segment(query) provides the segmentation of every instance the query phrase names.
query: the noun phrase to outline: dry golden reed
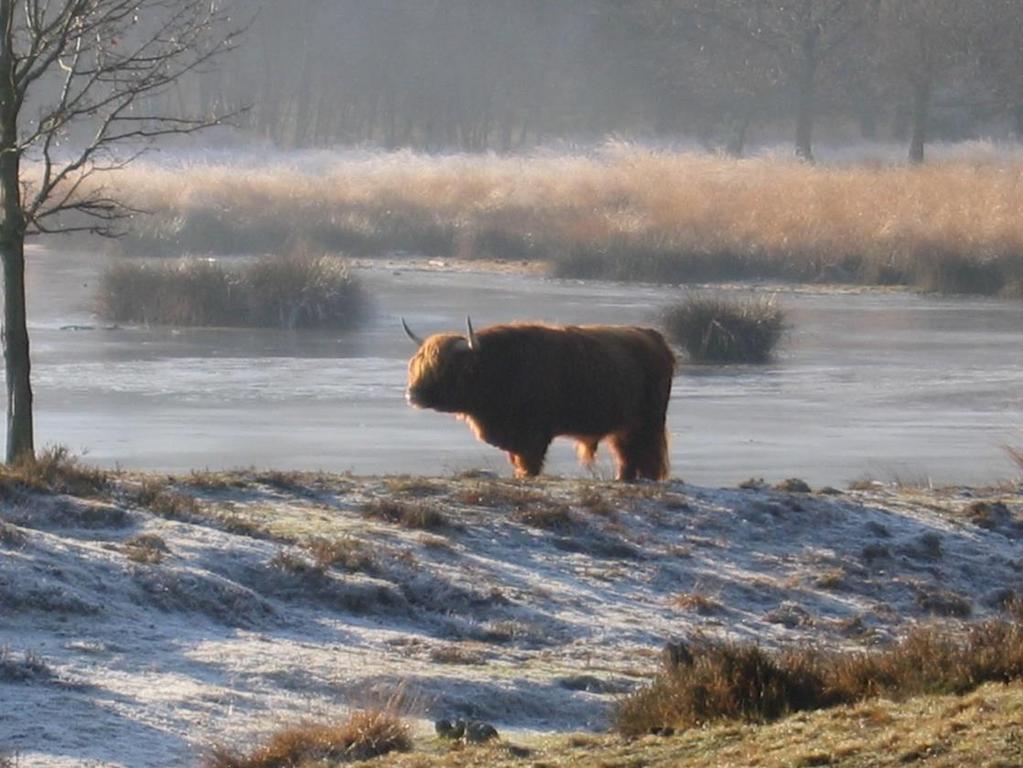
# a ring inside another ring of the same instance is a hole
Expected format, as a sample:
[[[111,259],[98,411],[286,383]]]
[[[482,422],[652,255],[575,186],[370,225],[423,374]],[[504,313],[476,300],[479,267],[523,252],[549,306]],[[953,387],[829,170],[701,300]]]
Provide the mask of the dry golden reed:
[[[326,248],[371,254],[399,250],[443,255],[550,260],[566,275],[672,280],[773,277],[919,285],[931,290],[993,293],[1023,287],[1023,162],[1013,155],[964,156],[917,167],[893,165],[815,166],[775,156],[746,159],[611,144],[594,153],[511,157],[484,155],[432,156],[403,152],[358,156],[340,155],[312,173],[283,164],[255,168],[210,164],[173,168],[136,164],[105,178],[110,190],[152,215],[133,219],[124,247],[138,253],[278,251],[290,238],[301,237]]]

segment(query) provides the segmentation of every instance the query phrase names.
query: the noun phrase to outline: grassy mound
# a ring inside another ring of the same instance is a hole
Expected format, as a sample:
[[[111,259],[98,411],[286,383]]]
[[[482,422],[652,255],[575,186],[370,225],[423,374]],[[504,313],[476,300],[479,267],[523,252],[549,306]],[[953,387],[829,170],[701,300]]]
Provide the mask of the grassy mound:
[[[616,713],[616,730],[627,735],[645,734],[662,728],[683,729],[719,720],[769,721],[794,712],[821,709],[883,696],[898,699],[927,694],[963,694],[986,682],[1008,682],[1023,679],[1023,621],[1018,616],[1011,620],[991,620],[972,626],[962,637],[934,628],[920,628],[886,651],[831,654],[811,649],[771,652],[750,644],[707,641],[671,654],[661,674],[649,685],[623,700]]]
[[[230,268],[212,260],[190,259],[168,264],[125,262],[114,264],[103,274],[98,300],[99,313],[106,319],[115,322],[191,326],[220,326],[298,328],[351,328],[360,319],[365,305],[363,290],[342,258],[297,251],[285,256],[266,257],[238,268]]]
[[[704,296],[694,296],[666,312],[664,319],[665,330],[670,340],[684,349],[692,362],[722,363],[762,363],[768,360],[785,330],[785,313],[773,299],[756,298],[744,300],[736,300]]]

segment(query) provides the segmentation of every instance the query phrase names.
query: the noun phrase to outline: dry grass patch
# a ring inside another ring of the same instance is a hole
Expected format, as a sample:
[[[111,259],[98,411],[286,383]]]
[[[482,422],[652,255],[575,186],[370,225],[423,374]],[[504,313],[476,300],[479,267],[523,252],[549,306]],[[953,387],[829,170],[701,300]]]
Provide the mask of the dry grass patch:
[[[296,250],[288,255],[268,257],[238,266],[227,266],[206,259],[188,259],[173,263],[117,262],[103,273],[97,302],[99,314],[111,322],[190,326],[223,326],[295,328],[352,328],[363,314],[366,301],[363,290],[342,258]]]
[[[578,498],[578,505],[590,513],[599,516],[614,519],[617,517],[617,511],[615,507],[605,496],[595,489],[589,488],[584,488],[579,491]]]
[[[361,508],[362,513],[367,517],[380,520],[410,529],[433,530],[448,528],[451,524],[444,512],[435,504],[426,502],[384,499],[374,499],[363,504]]]
[[[965,596],[955,591],[929,587],[922,587],[917,589],[916,601],[921,609],[936,616],[959,618],[967,618],[971,616],[973,609],[972,602]]]
[[[1012,517],[1011,511],[1005,503],[1001,501],[976,500],[967,505],[963,510],[963,515],[975,525],[989,530],[1011,521]]]
[[[569,531],[578,525],[578,521],[567,504],[552,502],[526,505],[515,510],[511,516],[513,520],[527,526],[544,530],[559,531]]]
[[[52,678],[53,673],[46,661],[36,652],[27,649],[19,658],[8,646],[0,646],[0,682],[13,683],[25,683]]]
[[[847,574],[843,568],[837,567],[835,568],[827,569],[816,575],[813,582],[816,587],[823,589],[833,590],[840,589],[846,585]]]
[[[712,615],[721,611],[724,607],[718,599],[699,593],[680,593],[670,599],[670,604],[674,607],[678,609],[703,615]]]
[[[64,446],[53,446],[40,451],[34,458],[24,459],[9,465],[0,465],[0,494],[6,494],[13,490],[30,490],[66,494],[82,497],[96,497],[104,494],[110,486],[110,474],[103,470],[85,465]]]
[[[313,574],[322,575],[325,569],[319,566],[310,558],[299,552],[285,548],[281,548],[268,563],[270,567],[292,575],[303,576]]]
[[[769,360],[785,329],[785,313],[773,298],[752,298],[742,300],[708,296],[692,296],[665,314],[664,327],[669,339],[684,349],[690,361],[700,363],[763,363]]]
[[[210,490],[222,490],[247,487],[248,483],[243,476],[235,472],[228,472],[207,470],[192,470],[182,482],[191,487]]]
[[[460,489],[451,496],[452,500],[461,504],[491,508],[509,507],[519,509],[531,504],[541,503],[546,499],[542,494],[532,489],[505,482],[492,481],[476,483]]]
[[[881,696],[899,698],[936,693],[965,693],[986,682],[1008,682],[1023,679],[1023,624],[1018,617],[1010,621],[992,620],[971,626],[960,635],[934,627],[917,629],[889,649],[873,652],[841,653],[804,649],[769,652],[755,645],[701,639],[692,645],[682,663],[668,664],[652,683],[623,700],[616,713],[616,729],[627,735],[643,734],[659,728],[687,728],[718,720],[768,721],[793,712],[825,708]]]
[[[384,482],[390,494],[418,497],[440,495],[446,490],[442,485],[434,481],[416,477],[403,477],[387,477]]]
[[[176,490],[172,486],[173,478],[144,477],[137,488],[127,494],[129,501],[157,516],[165,519],[189,523],[208,524],[229,533],[257,538],[275,538],[267,529],[251,519],[237,512],[228,504],[205,504],[198,498]]]
[[[22,545],[26,538],[24,533],[20,529],[5,521],[0,520],[0,544],[13,547]]]
[[[486,656],[478,650],[467,648],[461,645],[452,644],[435,648],[430,651],[430,659],[433,663],[459,665],[486,665]]]
[[[357,712],[340,724],[306,724],[282,729],[251,751],[243,753],[227,747],[218,747],[204,764],[208,768],[295,768],[308,765],[366,760],[396,751],[407,751],[412,747],[409,727],[392,711],[376,709]]]
[[[141,481],[139,487],[129,496],[132,502],[158,516],[166,519],[187,521],[201,515],[202,509],[198,500],[194,497],[173,490],[169,480],[147,477]]]
[[[155,534],[139,534],[125,541],[122,545],[122,552],[128,559],[141,564],[160,564],[170,550],[163,538]]]
[[[339,567],[350,572],[369,572],[375,569],[376,562],[374,556],[368,544],[352,537],[345,536],[338,538],[315,538],[305,542],[301,545],[311,556],[316,567],[322,570],[326,570],[332,567]]]

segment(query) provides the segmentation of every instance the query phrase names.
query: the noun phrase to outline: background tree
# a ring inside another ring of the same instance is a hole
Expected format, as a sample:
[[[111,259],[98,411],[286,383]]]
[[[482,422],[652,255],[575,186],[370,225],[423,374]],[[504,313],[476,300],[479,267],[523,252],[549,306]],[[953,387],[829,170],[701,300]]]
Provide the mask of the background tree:
[[[880,55],[891,79],[899,88],[899,97],[906,106],[910,124],[909,160],[914,163],[922,163],[937,88],[944,87],[950,95],[954,90],[976,92],[977,86],[973,81],[976,74],[980,51],[990,38],[984,32],[990,22],[1000,23],[990,16],[991,3],[986,0],[972,0],[968,3],[951,0],[883,0],[880,13]]]
[[[762,0],[679,0],[694,18],[694,24],[732,37],[731,56],[722,58],[723,67],[732,69],[741,79],[744,71],[754,78],[760,70],[757,62],[772,61],[792,94],[795,117],[795,151],[802,159],[813,160],[813,131],[817,107],[817,93],[823,64],[841,53],[870,18],[871,0],[802,0],[766,2]]]
[[[179,78],[198,71],[228,44],[225,13],[212,0],[0,0],[0,248],[4,278],[4,356],[7,391],[7,462],[33,458],[34,440],[29,339],[26,320],[24,243],[27,235],[68,231],[110,234],[112,227],[129,212],[93,178],[104,171],[124,167],[157,137],[192,132],[211,124],[215,118],[158,111],[165,94]]]

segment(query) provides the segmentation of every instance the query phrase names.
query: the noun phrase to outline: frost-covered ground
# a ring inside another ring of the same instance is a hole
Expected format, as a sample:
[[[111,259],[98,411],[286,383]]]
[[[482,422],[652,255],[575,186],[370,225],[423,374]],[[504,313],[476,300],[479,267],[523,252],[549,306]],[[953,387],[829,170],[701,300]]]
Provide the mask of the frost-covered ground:
[[[332,716],[400,694],[412,717],[475,716],[507,729],[558,731],[603,728],[616,697],[652,673],[665,640],[705,632],[775,644],[795,641],[842,648],[878,644],[922,620],[961,621],[993,614],[1013,594],[1023,594],[1023,502],[1018,489],[919,491],[874,486],[858,491],[797,492],[764,488],[714,489],[677,483],[632,486],[553,478],[530,484],[484,477],[395,478],[247,473],[180,478],[120,475],[101,500],[10,491],[0,507],[0,749],[18,753],[22,765],[191,765],[216,741],[243,746],[283,722]]]

